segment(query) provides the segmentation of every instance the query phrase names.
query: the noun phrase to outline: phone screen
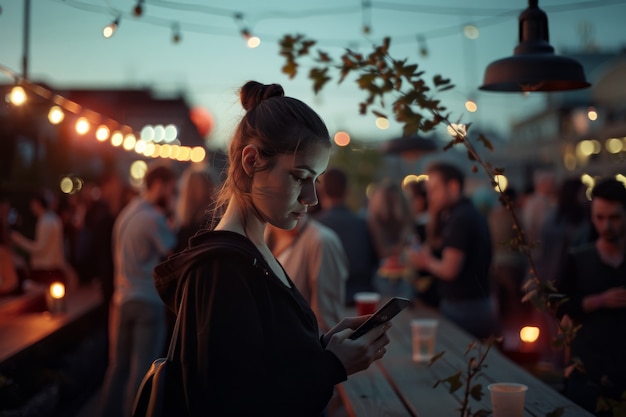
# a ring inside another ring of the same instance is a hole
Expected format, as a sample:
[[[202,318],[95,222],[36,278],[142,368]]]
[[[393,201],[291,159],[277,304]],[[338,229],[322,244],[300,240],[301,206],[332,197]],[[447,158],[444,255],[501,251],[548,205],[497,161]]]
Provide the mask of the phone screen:
[[[368,332],[375,327],[390,320],[410,304],[410,300],[405,298],[398,297],[394,297],[387,302],[366,321],[355,330],[349,337],[352,340],[356,339]]]

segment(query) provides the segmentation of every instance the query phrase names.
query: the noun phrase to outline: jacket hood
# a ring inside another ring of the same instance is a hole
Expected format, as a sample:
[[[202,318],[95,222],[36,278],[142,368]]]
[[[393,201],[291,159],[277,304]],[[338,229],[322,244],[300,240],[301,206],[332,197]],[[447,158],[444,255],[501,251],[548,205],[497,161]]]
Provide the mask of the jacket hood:
[[[228,231],[201,231],[189,239],[188,246],[182,251],[172,255],[168,259],[156,266],[153,272],[153,278],[156,290],[162,300],[171,311],[176,312],[181,298],[185,273],[190,267],[197,263],[208,260],[208,256],[215,257],[222,255],[234,255],[243,261],[247,257],[253,264],[257,264],[257,258],[262,259],[262,255],[248,238],[239,234]]]

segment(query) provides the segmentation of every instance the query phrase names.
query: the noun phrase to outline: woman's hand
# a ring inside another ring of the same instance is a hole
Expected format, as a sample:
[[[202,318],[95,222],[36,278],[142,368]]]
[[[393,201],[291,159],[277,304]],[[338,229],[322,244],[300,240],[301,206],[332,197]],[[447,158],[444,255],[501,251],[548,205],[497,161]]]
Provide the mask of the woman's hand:
[[[376,327],[356,340],[349,339],[349,337],[355,329],[370,316],[351,317],[344,319],[324,336],[325,341],[327,341],[326,349],[330,351],[336,355],[342,363],[348,375],[358,372],[367,368],[375,361],[383,357],[386,352],[385,346],[390,342],[386,332],[391,327],[391,323],[386,323]]]
[[[341,331],[345,329],[350,329],[354,330],[357,328],[369,318],[372,316],[370,315],[362,315],[364,316],[342,318],[342,320],[326,333],[325,333],[322,338],[323,345],[325,348],[328,344],[332,335]]]
[[[428,270],[429,266],[432,256],[428,248],[424,247],[418,249],[409,247],[405,252],[406,256],[410,263],[415,269],[420,270]]]

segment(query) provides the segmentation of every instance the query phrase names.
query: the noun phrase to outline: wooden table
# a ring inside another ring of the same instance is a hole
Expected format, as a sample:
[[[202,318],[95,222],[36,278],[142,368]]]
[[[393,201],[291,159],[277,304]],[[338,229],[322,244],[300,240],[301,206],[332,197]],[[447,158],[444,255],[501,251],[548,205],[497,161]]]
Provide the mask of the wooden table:
[[[9,312],[4,312],[0,316],[0,366],[4,366],[10,362],[26,355],[28,351],[36,347],[42,342],[79,321],[96,310],[101,306],[102,301],[99,289],[94,286],[83,286],[67,293],[65,299],[65,310],[60,313],[50,313],[43,308],[39,311],[20,312],[13,314]]]
[[[348,380],[338,387],[348,414],[353,417],[379,416],[456,417],[460,415],[459,409],[463,395],[464,387],[451,394],[447,384],[432,388],[436,381],[451,376],[460,370],[466,372],[468,361],[465,355],[468,347],[475,339],[433,310],[417,306],[410,306],[392,320],[393,326],[388,332],[391,341],[387,348],[387,354],[368,369],[350,376]],[[487,367],[472,382],[482,384],[484,395],[480,401],[470,399],[472,414],[481,409],[492,410],[487,385],[494,382],[514,382],[528,385],[525,402],[525,416],[544,417],[559,408],[563,408],[563,417],[593,417],[592,415],[508,359],[494,347],[489,351],[486,361]],[[426,363],[412,362],[412,340],[410,324],[412,318],[438,318],[436,353],[446,352],[430,366]]]

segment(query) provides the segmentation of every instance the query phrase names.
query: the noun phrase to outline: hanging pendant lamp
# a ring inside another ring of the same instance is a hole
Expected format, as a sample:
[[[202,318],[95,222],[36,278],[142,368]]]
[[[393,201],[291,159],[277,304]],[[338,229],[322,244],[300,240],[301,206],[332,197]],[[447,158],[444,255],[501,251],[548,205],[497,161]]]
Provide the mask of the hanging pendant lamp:
[[[547,16],[538,6],[538,0],[529,0],[529,7],[519,15],[519,44],[515,47],[513,56],[492,62],[485,71],[484,84],[478,89],[488,91],[513,92],[548,91],[557,91],[579,89],[589,87],[581,64],[575,60],[554,54],[554,48],[549,44],[548,21]]]

